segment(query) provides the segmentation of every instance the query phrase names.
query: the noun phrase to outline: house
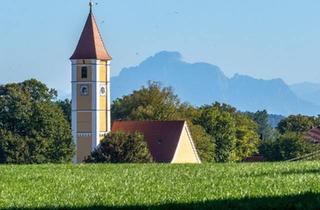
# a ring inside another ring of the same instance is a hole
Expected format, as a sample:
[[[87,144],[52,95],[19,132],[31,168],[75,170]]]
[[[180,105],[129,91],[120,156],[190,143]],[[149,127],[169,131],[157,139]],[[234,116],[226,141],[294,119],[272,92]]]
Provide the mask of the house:
[[[193,141],[186,121],[114,121],[112,128],[112,132],[123,131],[123,132],[132,133],[138,132],[144,135],[146,141],[151,154],[156,162],[163,163],[202,163],[199,157]]]
[[[307,131],[305,135],[307,139],[312,140],[310,141],[316,144],[319,144],[320,142],[320,127],[316,127],[314,128],[313,128],[308,131]]]

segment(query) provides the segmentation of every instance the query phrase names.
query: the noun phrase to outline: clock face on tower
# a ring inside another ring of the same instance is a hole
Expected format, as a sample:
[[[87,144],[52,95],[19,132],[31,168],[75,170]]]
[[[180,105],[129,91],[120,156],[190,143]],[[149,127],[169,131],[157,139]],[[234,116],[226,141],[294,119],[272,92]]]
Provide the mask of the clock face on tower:
[[[81,96],[87,96],[89,93],[89,89],[88,85],[81,85],[80,88],[80,92]]]
[[[101,85],[100,88],[100,94],[101,96],[105,96],[106,94],[106,85]]]

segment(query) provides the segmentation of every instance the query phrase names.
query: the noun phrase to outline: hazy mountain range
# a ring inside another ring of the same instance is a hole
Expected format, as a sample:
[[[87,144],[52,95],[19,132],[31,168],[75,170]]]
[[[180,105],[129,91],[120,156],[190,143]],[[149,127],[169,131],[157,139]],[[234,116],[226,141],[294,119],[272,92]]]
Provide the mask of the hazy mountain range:
[[[320,106],[320,82],[319,84],[315,83],[303,82],[304,83],[295,84],[290,86],[290,87],[295,94],[300,98],[307,101],[311,102],[319,106]],[[319,79],[320,81],[320,78]]]
[[[123,69],[118,76],[111,78],[112,99],[114,99],[130,93],[134,90],[138,89],[149,81],[159,81],[165,86],[172,86],[175,92],[182,100],[198,106],[205,104],[210,104],[216,101],[227,103],[242,111],[254,111],[266,109],[269,113],[285,115],[301,113],[301,114],[316,115],[320,113],[320,102],[317,101],[320,95],[320,84],[303,83],[289,86],[281,79],[266,80],[258,79],[249,76],[237,74],[230,78],[226,77],[219,67],[206,63],[188,63],[183,61],[180,53],[163,51],[147,59],[137,66]]]

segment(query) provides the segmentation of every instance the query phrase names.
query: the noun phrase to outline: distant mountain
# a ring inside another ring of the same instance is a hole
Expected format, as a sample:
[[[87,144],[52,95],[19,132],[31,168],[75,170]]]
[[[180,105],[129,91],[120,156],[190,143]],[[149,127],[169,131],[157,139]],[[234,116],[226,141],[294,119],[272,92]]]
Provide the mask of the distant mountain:
[[[256,79],[251,77],[237,74],[231,78],[226,77],[222,71],[217,66],[205,63],[188,63],[183,61],[180,53],[163,51],[147,59],[137,66],[123,69],[118,76],[112,78],[112,99],[114,99],[130,93],[134,90],[139,89],[142,85],[146,85],[148,81],[159,81],[165,86],[172,86],[181,99],[197,106],[205,104],[210,104],[216,101],[230,104],[242,111],[254,111],[266,109],[269,113],[276,114],[286,115],[299,113],[313,115],[320,113],[320,106],[315,105],[299,98],[281,79],[267,80]]]
[[[134,90],[139,89],[142,85],[146,85],[148,81],[158,81],[167,86],[172,86],[181,99],[185,100],[193,104],[199,105],[211,103],[214,101],[226,101],[224,94],[227,90],[228,83],[228,79],[218,67],[216,66],[204,63],[200,63],[190,64],[182,61],[180,53],[174,52],[161,52],[149,58],[142,62],[139,66],[123,69],[119,75],[119,76],[112,78],[112,94],[113,99],[129,93]]]
[[[305,83],[301,83],[295,84],[290,86],[291,90],[299,97],[304,100],[320,106],[320,83],[315,83],[303,82]]]

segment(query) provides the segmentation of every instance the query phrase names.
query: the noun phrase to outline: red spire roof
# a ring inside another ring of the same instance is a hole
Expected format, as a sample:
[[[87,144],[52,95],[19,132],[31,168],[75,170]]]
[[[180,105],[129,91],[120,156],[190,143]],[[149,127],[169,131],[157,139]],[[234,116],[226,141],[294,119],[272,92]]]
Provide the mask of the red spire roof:
[[[112,58],[108,53],[105,47],[102,39],[92,11],[90,9],[90,12],[83,30],[79,41],[75,51],[71,57],[70,59],[97,59],[105,61],[109,60],[113,59]]]

